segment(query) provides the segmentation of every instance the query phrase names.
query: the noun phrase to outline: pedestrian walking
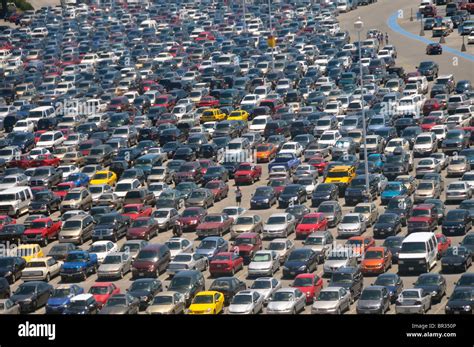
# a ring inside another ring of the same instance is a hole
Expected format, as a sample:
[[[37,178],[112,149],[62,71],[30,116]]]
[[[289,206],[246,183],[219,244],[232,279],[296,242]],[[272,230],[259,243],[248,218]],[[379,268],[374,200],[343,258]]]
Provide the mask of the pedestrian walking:
[[[239,187],[237,186],[235,193],[236,204],[240,207],[242,198],[242,193]]]
[[[389,41],[388,35],[387,31],[385,34],[385,40],[387,46]]]

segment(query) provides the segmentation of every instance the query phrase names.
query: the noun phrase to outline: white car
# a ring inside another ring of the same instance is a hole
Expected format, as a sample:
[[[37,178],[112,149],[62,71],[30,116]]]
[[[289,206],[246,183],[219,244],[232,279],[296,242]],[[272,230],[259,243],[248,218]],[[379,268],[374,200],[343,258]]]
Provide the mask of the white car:
[[[92,254],[96,254],[97,258],[99,264],[101,264],[107,255],[114,252],[118,252],[119,250],[117,244],[111,241],[97,241],[93,243],[92,244],[89,249],[88,252]]]
[[[246,212],[247,212],[247,209],[237,206],[227,206],[229,207],[225,207],[222,211],[222,213],[226,214],[231,218],[233,219],[234,223],[238,219],[236,218],[242,215]]]
[[[298,157],[301,157],[304,149],[300,143],[296,142],[288,142],[284,144],[283,145],[278,153],[289,153],[293,154]]]
[[[60,131],[49,131],[44,133],[40,136],[39,140],[36,145],[38,147],[50,148],[58,146],[62,144],[65,140],[64,134]]]
[[[38,156],[43,155],[47,155],[52,153],[47,149],[45,148],[35,148],[30,151],[29,156],[33,159],[37,159]]]
[[[253,132],[258,132],[263,133],[267,123],[272,120],[271,116],[263,115],[265,116],[258,116],[254,118],[252,122],[249,126],[249,130]]]
[[[319,140],[318,143],[319,146],[323,145],[329,147],[333,147],[335,144],[342,136],[339,131],[340,130],[328,130],[324,131]]]
[[[392,138],[387,144],[384,151],[386,155],[391,154],[393,153],[396,148],[400,147],[402,148],[404,152],[408,152],[410,149],[410,145],[408,141],[404,138]]]
[[[242,106],[247,106],[247,105],[256,107],[260,100],[260,99],[258,95],[256,94],[248,94],[246,95],[245,95],[240,104]]]
[[[62,265],[62,262],[57,260],[52,257],[43,257],[41,258],[35,258],[26,263],[26,267],[22,271],[22,275],[21,277],[23,281],[44,281],[48,282],[55,276],[59,275],[60,269]]]
[[[277,272],[280,266],[280,258],[278,253],[274,251],[268,250],[261,250],[256,252],[254,256],[248,266],[248,275],[253,277],[262,276],[267,276],[271,277],[276,272]]]
[[[165,243],[170,250],[171,255],[170,256],[172,261],[176,255],[186,252],[191,252],[194,250],[194,246],[192,242],[185,238],[177,237],[173,237],[166,241]]]
[[[35,123],[33,121],[25,119],[25,120],[18,120],[13,128],[13,132],[34,132],[35,127]]]
[[[62,166],[58,166],[57,169],[58,171],[62,171],[62,176],[63,180],[65,179],[71,174],[80,172],[79,168],[75,165],[60,165]]]

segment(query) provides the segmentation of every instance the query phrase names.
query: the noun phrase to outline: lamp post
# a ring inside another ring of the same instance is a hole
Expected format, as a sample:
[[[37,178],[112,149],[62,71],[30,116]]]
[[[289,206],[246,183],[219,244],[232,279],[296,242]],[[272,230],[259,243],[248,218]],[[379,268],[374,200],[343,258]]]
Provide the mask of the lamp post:
[[[246,19],[246,0],[243,0],[243,31],[245,34],[247,30]]]
[[[269,14],[269,24],[270,36],[273,37],[273,30],[272,19],[271,4],[271,0],[268,0]],[[274,48],[272,44],[272,70],[273,72],[275,68],[274,59]]]
[[[364,153],[365,175],[366,191],[366,195],[369,202],[371,199],[370,190],[369,171],[368,164],[367,143],[366,139],[367,137],[366,126],[366,122],[364,102],[364,94],[363,87],[364,89],[363,76],[363,66],[361,62],[362,57],[361,48],[361,33],[363,29],[364,25],[360,18],[354,23],[354,28],[358,35],[358,45],[359,63],[360,81],[362,108],[363,135]]]
[[[423,17],[424,17],[423,13],[420,12],[420,27],[421,27],[419,36],[425,36],[423,22]]]
[[[461,35],[462,37],[462,43],[461,52],[465,52],[466,50],[465,39],[465,35]]]

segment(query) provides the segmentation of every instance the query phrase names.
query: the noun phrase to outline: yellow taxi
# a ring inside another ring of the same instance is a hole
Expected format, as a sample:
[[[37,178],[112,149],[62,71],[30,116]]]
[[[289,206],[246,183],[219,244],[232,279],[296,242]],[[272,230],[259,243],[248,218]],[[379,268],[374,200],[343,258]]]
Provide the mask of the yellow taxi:
[[[224,307],[224,295],[217,291],[203,291],[196,294],[187,312],[189,314],[201,315],[202,314],[218,314],[222,312]]]
[[[207,109],[203,111],[203,112],[200,119],[201,123],[208,122],[217,121],[221,121],[226,119],[226,114],[219,109]]]
[[[249,117],[249,113],[247,111],[243,110],[235,110],[231,112],[228,117],[227,120],[235,120],[248,121]]]
[[[44,257],[44,254],[41,248],[38,244],[22,244],[16,248],[16,256],[22,257],[26,262],[28,262],[35,258],[40,258]]]
[[[117,181],[117,176],[114,172],[106,170],[102,170],[104,171],[97,171],[92,177],[89,183],[91,185],[98,185],[107,184],[111,186],[115,185]]]

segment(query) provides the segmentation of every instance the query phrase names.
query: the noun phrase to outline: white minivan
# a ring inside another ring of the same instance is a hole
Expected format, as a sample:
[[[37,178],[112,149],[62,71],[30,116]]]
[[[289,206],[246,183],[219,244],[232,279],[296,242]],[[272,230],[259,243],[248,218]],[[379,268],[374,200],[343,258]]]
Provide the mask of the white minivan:
[[[10,188],[0,192],[0,214],[6,214],[13,217],[18,218],[22,214],[28,212],[29,205],[33,197],[30,187],[26,186],[16,187]]]
[[[399,273],[418,272],[427,273],[436,265],[438,257],[438,243],[435,234],[431,232],[417,232],[409,235],[403,240],[401,249],[399,253]]]

